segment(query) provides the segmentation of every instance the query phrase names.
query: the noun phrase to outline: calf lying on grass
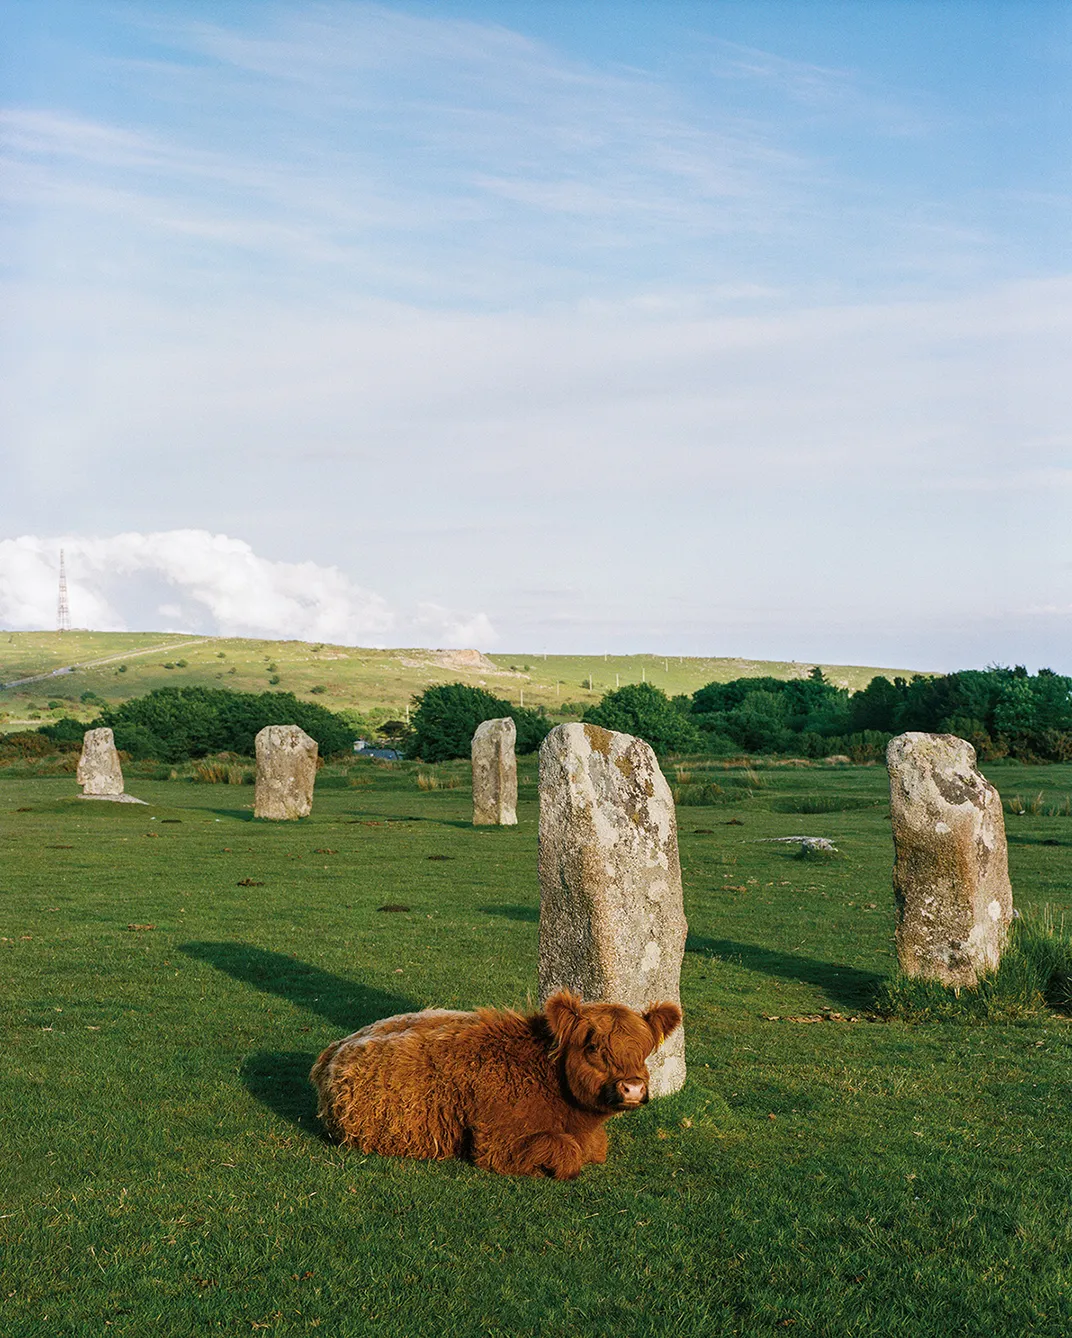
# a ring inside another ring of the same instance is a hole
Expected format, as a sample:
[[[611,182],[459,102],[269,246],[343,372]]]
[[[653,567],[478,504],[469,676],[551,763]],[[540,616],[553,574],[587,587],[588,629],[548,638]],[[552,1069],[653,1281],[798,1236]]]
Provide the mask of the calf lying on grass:
[[[318,1113],[329,1133],[340,1142],[381,1154],[443,1159],[460,1156],[501,1173],[575,1178],[587,1162],[605,1162],[608,1145],[604,1125],[609,1116],[644,1105],[648,1098],[646,1058],[682,1021],[677,1003],[656,1003],[642,1014],[617,1004],[586,1004],[566,990],[549,998],[542,1012],[526,1017],[515,1012],[426,1010],[383,1019],[326,1048],[309,1075],[319,1093]]]

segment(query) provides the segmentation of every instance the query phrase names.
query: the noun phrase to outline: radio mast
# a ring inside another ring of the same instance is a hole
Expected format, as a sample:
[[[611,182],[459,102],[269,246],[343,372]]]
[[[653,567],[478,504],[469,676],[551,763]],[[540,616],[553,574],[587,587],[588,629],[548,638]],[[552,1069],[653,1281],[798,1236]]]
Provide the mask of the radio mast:
[[[61,633],[71,630],[71,622],[66,578],[64,550],[60,550],[59,581],[57,619],[57,630]]]

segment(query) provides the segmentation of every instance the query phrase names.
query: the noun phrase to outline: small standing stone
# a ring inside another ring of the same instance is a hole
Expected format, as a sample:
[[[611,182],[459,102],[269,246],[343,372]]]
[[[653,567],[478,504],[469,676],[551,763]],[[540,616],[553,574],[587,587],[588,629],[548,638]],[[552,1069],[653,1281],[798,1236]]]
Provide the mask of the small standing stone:
[[[306,817],[311,811],[318,753],[318,744],[297,725],[271,725],[262,729],[256,736],[256,779],[254,813],[256,817],[278,820]]]
[[[511,717],[484,721],[476,728],[471,745],[472,769],[473,825],[516,825],[517,773],[515,753],[516,725]]]
[[[592,1001],[618,1002],[640,1010],[656,1000],[680,1001],[680,972],[686,936],[675,812],[671,792],[650,746],[639,739],[590,724],[571,723],[553,728],[540,749],[539,871],[541,894],[539,934],[539,981],[541,1001],[565,987]],[[686,1077],[683,1029],[679,1027],[648,1060],[651,1096],[664,1096],[681,1088]]]
[[[124,794],[124,782],[118,753],[115,747],[113,729],[105,727],[85,731],[83,738],[83,747],[76,773],[78,782],[83,786],[83,798],[115,798]]]
[[[895,856],[894,889],[897,906],[896,942],[900,966],[907,974],[936,980],[953,987],[974,985],[982,974],[997,969],[1014,915],[1001,796],[977,769],[974,747],[957,736],[910,732],[892,739],[887,750]]]

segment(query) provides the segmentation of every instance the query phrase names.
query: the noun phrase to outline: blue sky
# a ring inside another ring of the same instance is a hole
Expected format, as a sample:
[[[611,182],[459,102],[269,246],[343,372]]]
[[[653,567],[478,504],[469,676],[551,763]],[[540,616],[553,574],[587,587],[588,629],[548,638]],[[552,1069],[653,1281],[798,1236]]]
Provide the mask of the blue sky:
[[[6,487],[0,493],[0,626],[52,625],[57,548],[67,548],[75,622],[526,651],[653,651],[950,668],[1001,661],[1071,670],[1072,544],[1069,540],[1071,7],[1044,3],[437,3],[7,3],[0,83],[2,174],[0,365]]]

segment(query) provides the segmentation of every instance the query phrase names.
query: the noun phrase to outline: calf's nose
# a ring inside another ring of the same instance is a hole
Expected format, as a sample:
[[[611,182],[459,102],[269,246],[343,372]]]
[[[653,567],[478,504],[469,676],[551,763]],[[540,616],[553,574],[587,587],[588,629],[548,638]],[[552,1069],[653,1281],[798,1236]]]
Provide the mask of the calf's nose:
[[[625,1103],[642,1102],[646,1094],[646,1084],[640,1080],[620,1080],[617,1085],[620,1097]]]

